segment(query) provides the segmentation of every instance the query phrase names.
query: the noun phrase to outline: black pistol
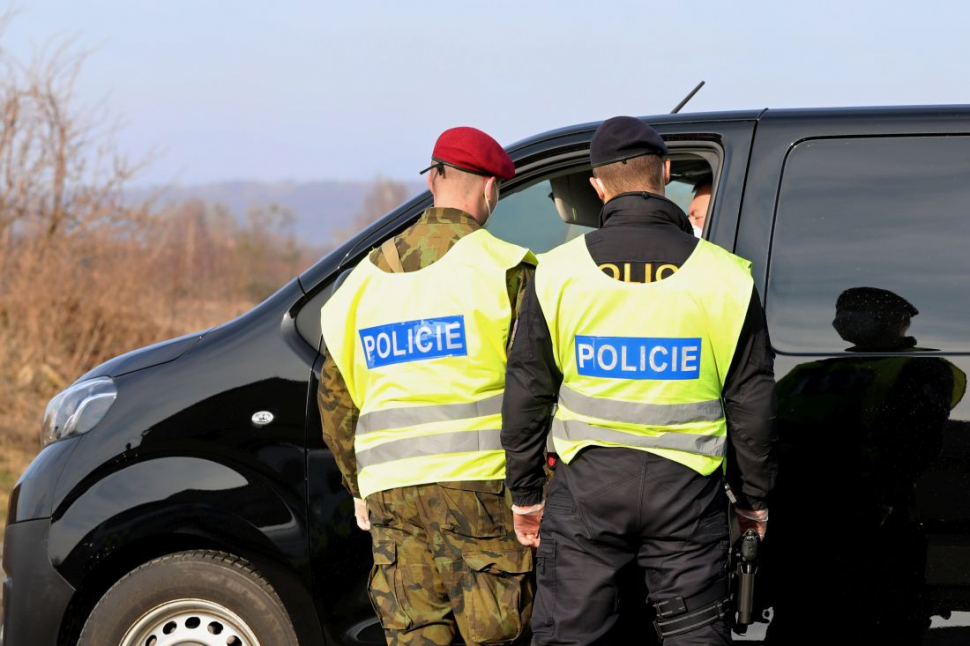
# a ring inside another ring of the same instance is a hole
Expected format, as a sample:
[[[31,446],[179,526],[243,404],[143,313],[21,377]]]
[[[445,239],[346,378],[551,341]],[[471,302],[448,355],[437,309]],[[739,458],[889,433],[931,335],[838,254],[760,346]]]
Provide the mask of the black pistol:
[[[737,615],[736,626],[743,629],[738,633],[743,633],[747,626],[754,622],[754,595],[755,577],[758,569],[757,556],[758,558],[759,538],[757,532],[752,529],[748,529],[738,542],[737,551],[737,564],[736,575],[737,581],[736,604]]]

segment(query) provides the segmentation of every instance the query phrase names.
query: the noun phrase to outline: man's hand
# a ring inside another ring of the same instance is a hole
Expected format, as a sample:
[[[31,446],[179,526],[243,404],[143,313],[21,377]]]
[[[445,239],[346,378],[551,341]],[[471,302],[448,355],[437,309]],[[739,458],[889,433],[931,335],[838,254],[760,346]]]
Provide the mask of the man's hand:
[[[742,536],[748,529],[754,529],[757,533],[760,539],[764,539],[766,531],[768,518],[768,510],[744,510],[735,508],[735,510]]]
[[[533,547],[538,547],[540,543],[539,530],[544,508],[544,503],[540,503],[535,505],[524,507],[520,507],[516,505],[512,505],[514,531],[519,542],[523,545]]]
[[[365,500],[357,498],[354,498],[355,515],[357,524],[360,529],[366,531],[370,531],[371,527],[366,506]]]

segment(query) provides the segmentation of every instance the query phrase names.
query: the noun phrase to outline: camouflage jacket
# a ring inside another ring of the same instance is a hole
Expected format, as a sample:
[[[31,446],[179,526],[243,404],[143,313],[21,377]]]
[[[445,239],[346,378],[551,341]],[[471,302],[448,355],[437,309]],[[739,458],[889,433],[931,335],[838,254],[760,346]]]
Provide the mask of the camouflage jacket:
[[[332,452],[342,475],[343,484],[354,497],[360,497],[357,482],[357,465],[354,450],[354,432],[359,412],[352,400],[344,380],[332,359],[327,356],[322,367],[317,399],[321,419],[324,442]],[[445,208],[429,208],[415,223],[394,239],[404,272],[419,270],[430,265],[443,256],[461,238],[481,228],[481,224],[471,216],[457,209]],[[507,286],[512,310],[509,325],[512,330],[521,299],[534,271],[534,266],[524,263],[508,271]],[[369,260],[384,271],[392,271],[380,248],[376,248],[369,254]],[[509,347],[513,335],[509,334]]]

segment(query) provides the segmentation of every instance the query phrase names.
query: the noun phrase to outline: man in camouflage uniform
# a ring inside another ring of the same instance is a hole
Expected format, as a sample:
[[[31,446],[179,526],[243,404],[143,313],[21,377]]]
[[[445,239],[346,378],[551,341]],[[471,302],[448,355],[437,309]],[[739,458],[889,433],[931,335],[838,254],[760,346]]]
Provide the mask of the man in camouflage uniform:
[[[361,501],[355,435],[360,413],[330,352],[321,370],[318,400],[325,442],[333,453],[346,488],[354,496],[359,526],[372,532],[375,562],[370,577],[369,593],[390,645],[451,645],[458,630],[467,645],[528,643],[534,585],[531,551],[518,544],[513,528],[510,496],[504,484],[504,456],[500,479],[438,482],[398,487],[374,492]],[[487,135],[467,127],[444,132],[436,145],[427,182],[436,200],[409,229],[369,254],[366,260],[385,272],[412,272],[428,267],[443,257],[459,240],[480,229],[498,201],[497,178],[510,179],[515,168],[505,152]],[[533,273],[533,266],[524,262],[507,271],[505,280],[510,307],[508,346],[520,300]],[[472,293],[485,287],[466,285]]]

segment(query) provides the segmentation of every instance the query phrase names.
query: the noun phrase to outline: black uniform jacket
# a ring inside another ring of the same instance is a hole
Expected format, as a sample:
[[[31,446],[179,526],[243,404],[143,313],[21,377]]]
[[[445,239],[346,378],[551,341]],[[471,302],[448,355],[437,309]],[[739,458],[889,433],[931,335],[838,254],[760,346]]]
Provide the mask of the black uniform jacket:
[[[563,377],[556,364],[550,334],[533,285],[528,287],[524,296],[509,357],[504,400],[502,441],[507,453],[507,482],[517,506],[533,505],[541,501],[544,482],[544,448],[554,406]],[[749,306],[733,360],[726,378],[723,395],[729,437],[728,476],[741,508],[758,510],[766,507],[765,499],[775,483],[777,468],[774,446],[776,440],[773,359],[765,318],[757,290],[753,287]],[[586,235],[586,245],[592,257],[605,273],[623,281],[642,282],[666,278],[684,263],[698,244],[685,214],[675,203],[653,193],[624,193],[605,203],[601,216],[601,228]]]

